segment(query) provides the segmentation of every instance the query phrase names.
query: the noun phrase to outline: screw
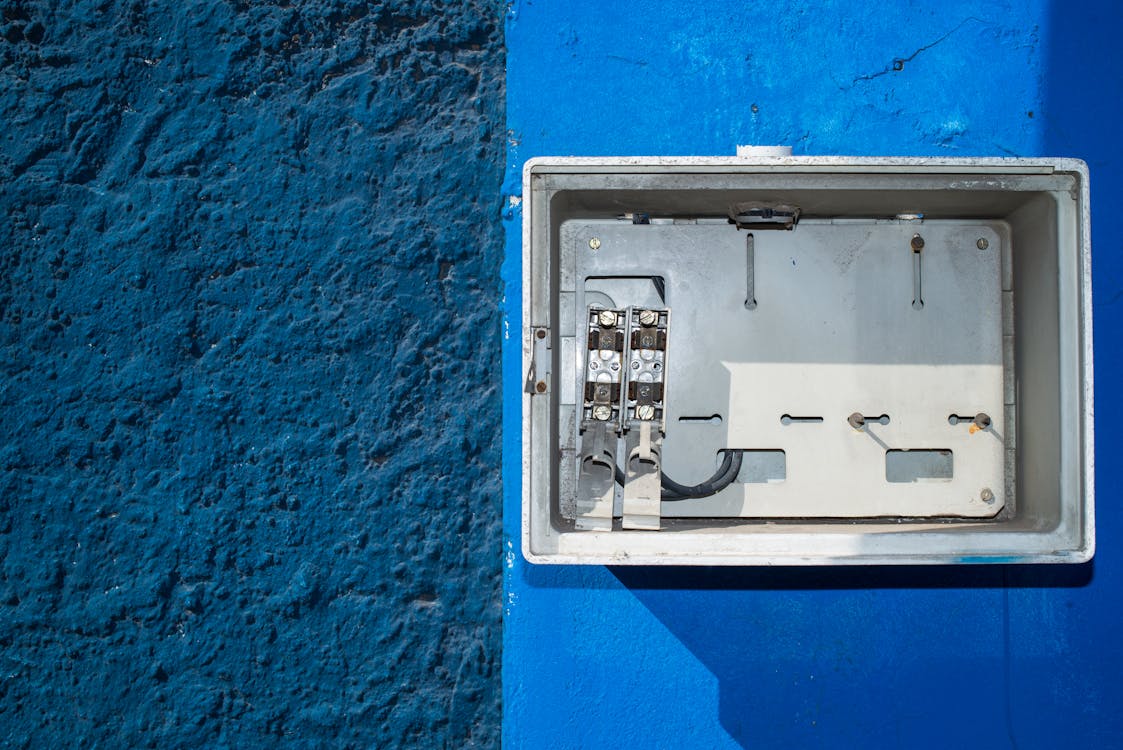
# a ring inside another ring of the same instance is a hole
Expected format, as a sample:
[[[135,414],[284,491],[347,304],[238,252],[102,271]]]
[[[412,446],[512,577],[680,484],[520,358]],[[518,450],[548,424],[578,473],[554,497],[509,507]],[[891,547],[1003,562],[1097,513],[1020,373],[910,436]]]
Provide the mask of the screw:
[[[994,502],[995,498],[993,491],[989,488],[984,488],[980,494],[980,499],[986,503],[990,503]]]
[[[599,421],[607,421],[611,418],[612,410],[610,406],[604,405],[598,405],[593,408],[592,413],[593,418]]]
[[[631,368],[634,370],[639,369],[641,363],[637,360],[633,360],[631,363]]]
[[[614,362],[610,364],[610,369],[614,371],[619,371],[620,367],[619,363],[615,362]]]
[[[535,389],[539,393],[544,393],[547,389],[547,385],[544,381],[540,381],[536,383]]]
[[[653,419],[655,415],[655,408],[651,405],[641,405],[636,408],[636,417],[641,420],[647,421]]]
[[[538,329],[536,332],[536,336],[538,339],[542,339],[546,338],[547,334],[547,332],[543,329]]]
[[[610,310],[602,310],[598,315],[598,321],[601,326],[605,328],[610,328],[615,326],[617,322],[617,316],[615,312]]]
[[[592,237],[588,243],[590,248],[595,251],[601,247],[601,240],[597,237]]]
[[[979,250],[986,250],[989,246],[989,241],[985,238],[978,238],[976,245]]]
[[[599,369],[599,364],[600,363],[595,360],[591,360],[589,363],[589,368],[593,370],[595,370]]]
[[[975,416],[973,423],[980,429],[986,429],[991,426],[992,422],[991,418],[985,413],[980,413]]]
[[[646,335],[641,337],[641,344],[644,348],[648,348],[654,346],[654,339],[651,335]]]
[[[911,247],[914,252],[918,253],[922,250],[925,245],[924,239],[918,234],[914,234],[910,242]]]
[[[848,423],[855,429],[860,429],[864,426],[866,421],[864,416],[856,411],[848,417]]]
[[[658,316],[656,312],[652,310],[646,310],[646,309],[639,312],[639,322],[644,326],[652,326],[657,322]]]

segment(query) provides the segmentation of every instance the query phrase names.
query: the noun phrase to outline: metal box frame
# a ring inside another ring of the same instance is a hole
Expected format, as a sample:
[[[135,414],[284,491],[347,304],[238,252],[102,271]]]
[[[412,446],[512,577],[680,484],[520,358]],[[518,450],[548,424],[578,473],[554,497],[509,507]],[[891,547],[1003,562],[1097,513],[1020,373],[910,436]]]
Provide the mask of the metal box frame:
[[[1008,563],[1084,562],[1094,553],[1091,291],[1088,173],[1085,163],[1072,159],[963,159],[736,156],[730,157],[538,158],[524,165],[522,341],[523,345],[522,550],[534,563],[720,565]],[[562,511],[559,433],[559,391],[562,313],[558,305],[562,225],[575,220],[599,221],[632,211],[694,216],[721,216],[731,203],[747,198],[783,200],[801,206],[806,215],[844,220],[923,215],[923,222],[962,220],[986,222],[1002,235],[1014,301],[1003,324],[1011,344],[1004,354],[1008,396],[1006,482],[1010,502],[991,518],[930,518],[666,517],[663,530],[582,530]]]

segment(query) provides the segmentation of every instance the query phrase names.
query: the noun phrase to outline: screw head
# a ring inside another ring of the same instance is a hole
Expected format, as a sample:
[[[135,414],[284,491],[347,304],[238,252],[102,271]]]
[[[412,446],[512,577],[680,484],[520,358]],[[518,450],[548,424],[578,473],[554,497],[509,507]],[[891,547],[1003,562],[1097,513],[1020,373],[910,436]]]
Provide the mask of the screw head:
[[[592,411],[592,415],[595,420],[602,421],[607,421],[611,418],[612,410],[610,406],[604,405],[598,405],[593,407]]]
[[[655,415],[655,410],[653,406],[645,404],[646,405],[641,405],[636,408],[636,417],[641,420],[648,421],[653,419]]]
[[[539,380],[536,384],[535,388],[538,393],[543,393],[547,390],[547,386],[545,382]]]
[[[983,488],[980,494],[980,499],[986,503],[990,503],[994,502],[995,498],[993,491],[989,488]]]
[[[918,234],[914,234],[910,242],[911,247],[914,252],[920,252],[925,245],[924,239]]]
[[[639,312],[639,322],[644,326],[653,326],[658,320],[658,314],[652,310],[645,309]]]
[[[860,429],[864,426],[866,421],[864,416],[861,413],[855,412],[848,417],[848,423],[855,429]]]
[[[615,326],[617,322],[617,316],[615,312],[611,310],[602,310],[598,315],[598,321],[601,326],[605,328],[610,328]]]
[[[979,250],[984,250],[988,249],[989,245],[989,241],[985,238],[978,238],[976,245]]]
[[[601,247],[601,240],[597,237],[592,237],[588,242],[589,248],[595,251]]]
[[[538,329],[535,334],[538,339],[543,339],[547,337],[547,332],[543,329]]]

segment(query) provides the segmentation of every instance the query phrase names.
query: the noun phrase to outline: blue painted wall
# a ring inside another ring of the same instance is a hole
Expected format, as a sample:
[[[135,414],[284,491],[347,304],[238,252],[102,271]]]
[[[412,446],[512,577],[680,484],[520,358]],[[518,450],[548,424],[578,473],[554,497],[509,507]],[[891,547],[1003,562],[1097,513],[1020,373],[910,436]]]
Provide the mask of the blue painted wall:
[[[1121,418],[1119,333],[1123,328],[1123,236],[1113,214],[1123,195],[1118,129],[1123,70],[1117,47],[1121,13],[1110,3],[1012,2],[879,3],[867,2],[687,3],[641,1],[619,9],[600,2],[539,3],[521,0],[508,13],[508,194],[517,194],[520,165],[530,156],[600,154],[731,154],[736,143],[789,144],[801,154],[920,155],[1056,155],[1084,157],[1092,172],[1097,399],[1098,552],[1094,563],[1078,567],[795,570],[659,570],[529,566],[519,555],[519,345],[520,211],[512,205],[507,212],[506,299],[513,333],[504,352],[505,567],[504,736],[510,748],[1123,747],[1123,643],[1123,553],[1119,545],[1122,468],[1113,460]]]
[[[313,0],[270,3],[5,0],[0,12],[0,748],[493,747],[499,737],[499,342],[500,184],[502,172],[502,11],[496,2]]]

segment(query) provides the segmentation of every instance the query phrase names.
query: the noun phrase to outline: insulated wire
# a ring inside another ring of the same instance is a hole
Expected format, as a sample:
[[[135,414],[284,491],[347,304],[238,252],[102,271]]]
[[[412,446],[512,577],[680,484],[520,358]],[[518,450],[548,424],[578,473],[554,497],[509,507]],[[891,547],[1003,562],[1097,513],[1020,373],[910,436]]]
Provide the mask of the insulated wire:
[[[715,474],[700,484],[690,486],[679,484],[661,472],[662,501],[675,501],[708,497],[716,494],[730,485],[736,478],[740,471],[743,457],[743,450],[723,450],[723,460]],[[617,484],[625,485],[625,473],[617,466],[614,473]]]

